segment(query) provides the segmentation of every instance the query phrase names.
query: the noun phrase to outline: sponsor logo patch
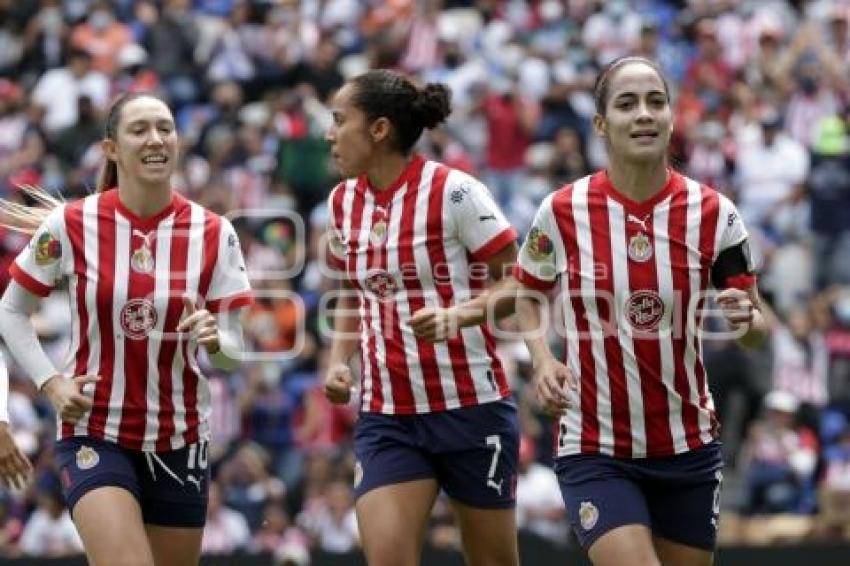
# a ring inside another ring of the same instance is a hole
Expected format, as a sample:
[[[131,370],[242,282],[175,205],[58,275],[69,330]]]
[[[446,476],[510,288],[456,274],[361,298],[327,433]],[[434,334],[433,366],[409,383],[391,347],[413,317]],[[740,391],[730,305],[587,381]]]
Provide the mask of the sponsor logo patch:
[[[381,270],[374,270],[365,278],[365,287],[381,300],[391,300],[399,288],[399,286],[394,277],[388,272]]]
[[[626,315],[633,329],[644,331],[655,331],[659,326],[664,314],[664,304],[659,294],[653,290],[645,290],[632,293],[625,306]]]
[[[121,310],[119,319],[123,330],[127,337],[131,339],[137,340],[146,338],[150,332],[156,325],[158,317],[157,312],[152,302],[146,299],[132,299],[126,303]]]

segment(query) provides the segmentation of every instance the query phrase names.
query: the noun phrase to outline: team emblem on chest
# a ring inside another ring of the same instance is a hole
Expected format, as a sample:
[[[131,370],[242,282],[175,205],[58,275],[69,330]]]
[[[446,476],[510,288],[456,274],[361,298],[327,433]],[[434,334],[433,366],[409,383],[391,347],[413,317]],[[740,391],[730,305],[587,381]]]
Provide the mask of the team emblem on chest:
[[[641,263],[648,261],[652,257],[653,251],[652,245],[648,236],[642,232],[640,232],[630,238],[628,246],[628,256],[633,261]]]
[[[386,240],[387,234],[387,225],[384,220],[380,220],[373,225],[370,235],[370,242],[375,246],[383,244]]]
[[[133,230],[134,235],[141,237],[142,242],[138,248],[133,251],[130,262],[131,267],[135,272],[143,274],[149,274],[153,272],[154,268],[154,260],[150,245],[150,241],[155,235],[155,231],[145,234],[137,230]]]
[[[156,325],[158,317],[157,312],[152,302],[146,299],[132,299],[125,304],[120,313],[120,323],[125,334],[129,339],[138,340],[146,338],[150,332]]]

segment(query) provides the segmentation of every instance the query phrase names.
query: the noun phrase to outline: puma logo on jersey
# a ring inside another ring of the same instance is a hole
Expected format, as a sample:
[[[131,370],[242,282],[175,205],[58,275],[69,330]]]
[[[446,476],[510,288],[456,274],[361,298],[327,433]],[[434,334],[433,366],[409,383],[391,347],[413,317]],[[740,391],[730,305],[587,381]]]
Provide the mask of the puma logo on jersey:
[[[642,219],[641,219],[630,213],[627,217],[627,221],[633,222],[640,225],[643,230],[648,230],[646,223],[649,219],[649,215],[647,215]]]
[[[193,484],[197,489],[200,494],[201,492],[201,480],[197,478],[196,479],[193,475],[189,474],[185,480]]]

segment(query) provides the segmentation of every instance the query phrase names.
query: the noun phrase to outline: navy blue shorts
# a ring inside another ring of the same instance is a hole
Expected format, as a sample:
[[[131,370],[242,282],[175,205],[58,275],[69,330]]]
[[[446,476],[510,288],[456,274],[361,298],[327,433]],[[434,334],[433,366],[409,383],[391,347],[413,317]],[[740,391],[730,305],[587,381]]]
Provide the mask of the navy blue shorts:
[[[132,493],[140,505],[144,523],[172,527],[200,528],[205,525],[209,480],[209,468],[207,464],[208,443],[203,442],[167,452],[150,453],[126,449],[114,443],[87,437],[76,437],[57,441],[55,451],[66,504],[73,515],[73,507],[88,491],[105,486],[118,486]]]
[[[375,488],[419,479],[434,478],[447,495],[463,504],[478,508],[511,508],[515,506],[518,453],[518,424],[516,407],[510,401],[502,400],[477,406],[419,415],[386,415],[374,413],[361,413],[354,432],[354,448],[357,461],[355,473],[355,494],[357,498]]]
[[[618,527],[631,524],[645,524],[654,535],[685,545],[711,551],[715,546],[723,466],[719,441],[689,452],[668,457],[626,460],[603,455],[578,455],[561,457],[556,460],[555,469],[571,524],[583,548],[589,549],[600,536]]]

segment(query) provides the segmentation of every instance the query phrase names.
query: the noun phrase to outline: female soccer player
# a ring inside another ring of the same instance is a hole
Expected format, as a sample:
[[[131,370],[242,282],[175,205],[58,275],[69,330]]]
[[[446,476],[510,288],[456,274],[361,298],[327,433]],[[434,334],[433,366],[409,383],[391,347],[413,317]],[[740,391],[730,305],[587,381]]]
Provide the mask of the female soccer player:
[[[483,323],[492,291],[484,292],[489,278],[498,280],[516,257],[515,233],[485,187],[475,178],[410,152],[423,130],[440,124],[450,113],[450,94],[443,84],[430,84],[418,89],[405,76],[378,69],[356,77],[341,88],[332,103],[333,123],[326,137],[344,181],[331,192],[330,263],[339,273],[345,287],[335,313],[335,332],[324,390],[331,401],[347,403],[353,382],[348,360],[360,346],[360,415],[355,431],[357,517],[363,546],[370,566],[417,565],[430,511],[440,487],[452,498],[459,522],[468,563],[511,565],[518,562],[514,512],[518,449],[517,415],[492,336]],[[495,305],[497,317],[513,311],[513,297],[505,297]]]
[[[521,251],[515,275],[525,288],[516,308],[532,356],[536,392],[546,408],[560,414],[556,468],[572,527],[595,565],[710,565],[716,536],[722,464],[713,404],[701,358],[700,331],[703,304],[712,286],[720,292],[715,298],[725,318],[745,345],[757,343],[766,333],[748,253],[747,233],[733,204],[718,193],[671,170],[665,157],[673,125],[667,83],[654,63],[641,57],[625,57],[610,64],[596,80],[594,128],[608,146],[609,167],[552,193],[543,202]],[[566,329],[566,365],[554,359],[540,330],[540,303],[530,292],[551,290],[559,280]]]
[[[228,221],[181,197],[171,189],[170,179],[178,158],[179,141],[171,112],[164,102],[146,93],[120,97],[108,114],[102,148],[107,160],[95,194],[79,201],[55,206],[51,211],[5,206],[19,228],[26,230],[41,225],[11,268],[12,282],[0,302],[0,331],[17,361],[52,402],[60,421],[56,455],[65,495],[91,564],[197,565],[208,491],[209,390],[195,358],[200,343],[207,351],[216,367],[234,368],[242,343],[238,309],[251,303],[251,294],[236,233]],[[67,286],[73,313],[72,358],[66,371],[57,371],[42,351],[29,318],[40,298],[59,285]],[[43,191],[29,191],[45,200]]]

